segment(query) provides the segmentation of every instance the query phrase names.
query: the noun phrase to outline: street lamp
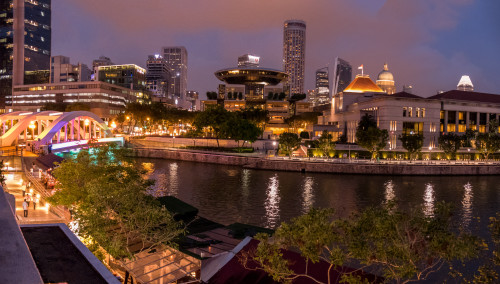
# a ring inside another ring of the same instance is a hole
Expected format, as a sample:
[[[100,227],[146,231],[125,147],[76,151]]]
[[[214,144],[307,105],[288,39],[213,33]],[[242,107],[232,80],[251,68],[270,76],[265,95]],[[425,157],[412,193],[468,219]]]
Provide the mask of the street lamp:
[[[32,131],[32,140],[35,140],[34,133],[34,129],[36,128],[35,123],[34,121],[31,121],[29,127]]]
[[[429,163],[431,163],[432,157],[432,148],[433,150],[432,146],[429,146],[429,152],[430,150],[429,159]]]
[[[84,122],[85,127],[85,131],[87,131],[87,125],[88,127],[90,123],[89,119],[85,119]],[[90,127],[89,126],[89,131],[90,132]],[[90,134],[91,133],[89,133],[89,138],[90,136]]]

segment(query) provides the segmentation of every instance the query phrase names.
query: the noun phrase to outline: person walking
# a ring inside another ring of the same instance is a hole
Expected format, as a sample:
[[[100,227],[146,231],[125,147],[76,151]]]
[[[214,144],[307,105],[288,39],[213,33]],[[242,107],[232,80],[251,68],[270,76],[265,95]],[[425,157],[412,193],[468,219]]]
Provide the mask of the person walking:
[[[25,198],[22,204],[22,205],[24,212],[24,217],[28,217],[28,206],[29,206],[26,199]]]
[[[29,193],[27,193],[25,201],[27,202],[27,206],[29,207],[31,200],[31,194]]]
[[[23,197],[25,197],[26,193],[26,191],[28,187],[26,184],[24,188],[23,186],[22,189]]]
[[[36,210],[36,206],[39,201],[39,197],[37,196],[38,197],[34,197],[33,200],[34,210]]]

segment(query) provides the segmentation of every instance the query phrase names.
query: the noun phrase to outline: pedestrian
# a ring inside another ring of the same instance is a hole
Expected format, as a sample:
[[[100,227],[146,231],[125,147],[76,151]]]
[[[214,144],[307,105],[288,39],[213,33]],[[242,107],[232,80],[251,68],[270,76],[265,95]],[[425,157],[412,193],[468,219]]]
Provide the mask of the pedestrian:
[[[27,202],[28,208],[31,201],[31,195],[32,194],[28,193],[25,200]]]
[[[26,186],[22,188],[23,197],[25,197],[27,188],[29,186],[25,185]]]
[[[36,206],[39,201],[39,197],[34,197],[33,201],[34,209],[35,210],[36,210]]]
[[[22,205],[24,212],[24,217],[28,217],[28,208],[29,206],[26,199],[25,198],[22,204]]]

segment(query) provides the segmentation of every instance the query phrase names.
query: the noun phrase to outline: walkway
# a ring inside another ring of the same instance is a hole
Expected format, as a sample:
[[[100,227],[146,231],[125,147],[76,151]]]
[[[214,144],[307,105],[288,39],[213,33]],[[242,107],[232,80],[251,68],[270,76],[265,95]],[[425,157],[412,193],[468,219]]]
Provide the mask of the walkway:
[[[19,224],[31,224],[54,223],[65,223],[65,219],[60,217],[49,210],[49,206],[41,201],[34,210],[33,202],[30,202],[28,213],[28,217],[24,217],[22,206],[23,200],[23,189],[25,186],[22,181],[27,180],[21,172],[5,172],[6,182],[6,191],[15,196],[16,200],[16,218]],[[38,192],[34,190],[33,194],[35,197]]]

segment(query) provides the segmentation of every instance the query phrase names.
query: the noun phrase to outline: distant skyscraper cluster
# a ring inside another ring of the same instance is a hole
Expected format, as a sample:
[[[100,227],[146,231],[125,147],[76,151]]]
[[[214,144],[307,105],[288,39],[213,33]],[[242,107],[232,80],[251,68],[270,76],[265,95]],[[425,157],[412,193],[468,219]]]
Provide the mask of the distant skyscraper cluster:
[[[283,49],[283,69],[289,76],[288,80],[286,84],[290,89],[290,94],[304,93],[305,58],[306,38],[306,22],[299,20],[289,20],[284,22]]]
[[[457,90],[465,91],[469,91],[470,92],[474,91],[474,87],[470,78],[468,75],[463,75],[460,80],[457,86]]]

